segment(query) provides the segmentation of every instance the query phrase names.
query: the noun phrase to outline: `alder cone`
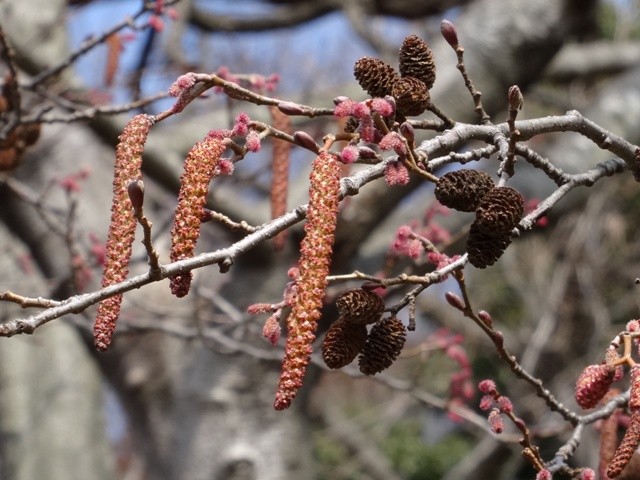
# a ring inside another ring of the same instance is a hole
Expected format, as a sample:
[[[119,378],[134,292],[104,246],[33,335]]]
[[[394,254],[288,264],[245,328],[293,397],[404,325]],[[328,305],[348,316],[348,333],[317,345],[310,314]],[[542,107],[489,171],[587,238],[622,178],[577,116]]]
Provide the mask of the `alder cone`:
[[[426,85],[427,89],[431,89],[434,83],[436,75],[436,71],[432,51],[426,42],[416,35],[411,35],[405,38],[399,52],[399,68],[401,77],[413,77],[419,79]]]
[[[380,321],[373,326],[367,338],[359,358],[359,368],[362,373],[366,375],[374,375],[388,368],[398,357],[403,347],[406,340],[406,327],[396,316],[388,319]]]
[[[393,85],[398,80],[399,76],[393,68],[382,60],[372,57],[365,56],[357,60],[354,66],[354,76],[360,85],[371,97],[382,98],[386,95],[391,95]]]
[[[402,77],[393,86],[391,94],[396,100],[397,111],[399,115],[406,116],[416,116],[422,114],[428,107],[430,103],[430,97],[428,89],[424,82],[414,77]]]
[[[477,228],[486,233],[505,233],[510,231],[517,226],[524,212],[524,201],[522,195],[516,190],[510,187],[496,187],[488,192],[482,199],[476,211],[476,218]]]
[[[336,301],[336,304],[340,317],[350,322],[365,325],[374,323],[379,319],[383,312],[384,308],[384,302],[380,296],[371,290],[359,289],[353,289],[343,292]]]
[[[353,361],[364,346],[367,336],[367,330],[364,324],[356,324],[348,321],[341,317],[337,321],[333,323],[326,333],[322,345],[322,356],[325,363],[329,368],[338,369],[347,365]]]
[[[493,181],[487,173],[481,171],[469,169],[462,169],[456,171],[450,172],[442,176],[438,181],[435,190],[436,199],[444,206],[460,211],[467,212],[472,212],[477,209],[483,197],[495,186]]]
[[[511,231],[503,232],[487,233],[480,229],[477,220],[471,225],[467,242],[468,261],[475,267],[483,269],[494,264],[502,255],[511,242]]]

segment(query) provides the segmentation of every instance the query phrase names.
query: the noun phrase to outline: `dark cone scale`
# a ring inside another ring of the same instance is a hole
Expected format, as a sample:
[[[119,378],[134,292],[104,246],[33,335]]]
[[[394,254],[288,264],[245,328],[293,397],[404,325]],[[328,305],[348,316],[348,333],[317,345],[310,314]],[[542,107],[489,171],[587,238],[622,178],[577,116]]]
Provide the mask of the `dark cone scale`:
[[[401,77],[413,77],[419,79],[426,85],[427,89],[431,89],[434,83],[436,74],[435,66],[432,52],[427,43],[416,35],[412,35],[405,38],[399,52],[399,68]]]
[[[359,289],[352,289],[342,293],[337,299],[336,304],[340,317],[350,322],[365,325],[374,323],[379,319],[383,312],[384,308],[384,303],[381,297],[371,290]]]
[[[396,359],[399,355],[404,345],[406,338],[406,329],[403,323],[397,317],[393,317],[388,319],[380,321],[373,326],[367,338],[359,358],[359,368],[362,373],[366,375],[373,375],[382,371],[389,367]]]
[[[430,103],[430,97],[428,89],[424,82],[414,77],[402,77],[393,86],[391,94],[396,99],[397,110],[398,114],[404,116],[416,116],[422,114],[428,107]]]
[[[386,95],[391,95],[393,85],[399,77],[395,70],[389,65],[379,59],[371,57],[362,57],[356,61],[354,68],[354,76],[362,88],[369,93],[370,97],[382,98]]]
[[[322,356],[325,363],[329,368],[336,369],[344,367],[353,361],[364,346],[367,336],[367,328],[362,324],[355,324],[340,318],[333,323],[326,333],[322,345]]]
[[[482,199],[488,192],[494,188],[494,183],[490,176],[486,173],[481,171],[469,169],[462,169],[456,171],[450,172],[440,177],[435,189],[435,195],[439,202],[443,205],[456,210],[466,212],[472,212],[476,210]]]
[[[516,227],[522,217],[524,210],[524,201],[522,195],[516,190],[510,187],[497,187],[488,192],[482,199],[476,211],[476,221],[478,229],[490,234],[506,233]]]
[[[468,261],[475,267],[483,269],[494,264],[504,252],[511,242],[511,232],[487,233],[478,228],[477,219],[471,225],[467,242]]]

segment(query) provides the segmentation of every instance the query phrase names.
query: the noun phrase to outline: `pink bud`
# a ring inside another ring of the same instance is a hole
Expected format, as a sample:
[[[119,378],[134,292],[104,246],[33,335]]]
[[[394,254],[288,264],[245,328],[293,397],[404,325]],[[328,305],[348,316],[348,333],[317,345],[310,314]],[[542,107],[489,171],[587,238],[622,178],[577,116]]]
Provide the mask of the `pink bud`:
[[[581,473],[580,480],[596,480],[596,475],[594,470],[590,468],[585,468]]]
[[[367,159],[373,159],[377,158],[377,154],[374,150],[369,147],[363,146],[359,147],[358,148],[358,153],[360,158]]]
[[[549,470],[545,469],[538,471],[535,480],[552,480],[552,474]]]
[[[462,299],[456,294],[452,292],[446,292],[445,294],[445,298],[450,305],[460,310],[464,310],[465,309],[465,305]]]
[[[320,150],[318,146],[312,137],[307,133],[303,131],[296,131],[293,135],[294,140],[296,144],[313,152],[318,154]]]
[[[494,433],[499,434],[503,432],[504,428],[504,424],[501,416],[500,415],[499,411],[494,409],[489,413],[488,420],[491,429]]]
[[[456,29],[453,23],[445,19],[446,20],[442,20],[440,28],[441,28],[441,33],[443,37],[452,48],[456,49],[459,45],[457,33]]]
[[[414,129],[412,125],[406,122],[403,122],[400,126],[400,132],[405,139],[412,145],[415,141],[415,134]]]
[[[277,106],[280,111],[286,114],[291,115],[302,115],[304,112],[303,108],[298,104],[294,102],[280,102]]]
[[[514,85],[509,88],[508,93],[508,98],[509,106],[511,110],[519,110],[522,108],[524,99],[522,93],[517,85]]]
[[[478,385],[478,388],[480,392],[484,394],[488,394],[492,395],[497,394],[497,389],[496,385],[494,381],[489,379],[484,379],[486,380],[482,380]]]
[[[482,310],[477,313],[479,319],[487,326],[490,327],[492,326],[492,319],[491,315],[487,312],[483,310]]]
[[[511,400],[507,397],[504,396],[500,396],[497,401],[500,412],[507,414],[512,413],[513,409],[513,406]]]
[[[333,99],[333,101],[334,105],[338,106],[337,105],[350,99],[346,96],[338,96]]]
[[[278,316],[274,314],[266,320],[263,329],[263,336],[274,346],[276,346],[279,340],[281,333],[281,328],[279,324],[279,320]]]
[[[127,189],[128,195],[131,201],[134,211],[137,215],[142,210],[144,197],[144,184],[142,180],[138,179],[139,180],[133,180],[128,183]]]

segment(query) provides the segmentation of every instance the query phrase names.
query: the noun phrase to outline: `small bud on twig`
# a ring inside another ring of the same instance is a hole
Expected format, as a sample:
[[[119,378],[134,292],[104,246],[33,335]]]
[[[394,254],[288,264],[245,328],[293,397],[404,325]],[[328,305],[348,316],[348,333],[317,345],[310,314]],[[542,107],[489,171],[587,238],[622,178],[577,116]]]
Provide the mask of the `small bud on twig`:
[[[456,294],[452,292],[445,292],[445,297],[448,303],[455,308],[456,308],[462,311],[465,309],[465,305],[462,299]]]
[[[443,37],[452,48],[456,49],[459,45],[459,43],[456,29],[453,23],[445,19],[446,20],[442,20],[440,28],[441,28],[441,33]]]
[[[415,134],[414,129],[412,125],[406,122],[403,122],[400,126],[400,132],[405,139],[406,139],[411,146],[415,143]]]
[[[140,179],[136,179],[138,180],[133,180],[128,183],[127,188],[128,195],[131,201],[135,216],[141,214],[143,205],[144,197],[144,182]]]
[[[312,151],[318,154],[319,152],[319,147],[310,135],[303,131],[296,131],[293,135],[294,140],[296,144],[302,147]]]
[[[298,104],[293,102],[280,102],[277,106],[280,111],[286,114],[291,115],[301,115],[304,113],[304,109]]]
[[[488,327],[492,327],[492,318],[490,314],[484,310],[480,310],[477,315],[480,320]]]
[[[509,88],[508,92],[508,96],[509,108],[512,110],[518,110],[522,109],[524,99],[522,93],[517,85],[514,85]]]

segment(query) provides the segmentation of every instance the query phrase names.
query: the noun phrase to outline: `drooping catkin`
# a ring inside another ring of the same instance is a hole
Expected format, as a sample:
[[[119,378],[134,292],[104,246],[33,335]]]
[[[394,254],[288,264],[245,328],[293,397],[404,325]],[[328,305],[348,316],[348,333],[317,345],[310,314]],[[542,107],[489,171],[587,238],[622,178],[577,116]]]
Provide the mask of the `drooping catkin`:
[[[119,142],[116,148],[116,158],[114,168],[112,211],[106,247],[105,261],[103,269],[102,288],[122,281],[127,277],[134,238],[136,223],[131,202],[127,190],[129,182],[141,178],[141,170],[143,149],[153,122],[153,118],[145,114],[141,114],[132,118],[126,126],[119,138]],[[112,341],[120,311],[122,299],[122,295],[118,294],[104,300],[99,304],[94,329],[94,342],[97,349],[103,351],[108,349]]]
[[[270,194],[271,206],[271,218],[274,219],[286,213],[287,209],[287,202],[289,171],[290,150],[292,145],[289,142],[273,137],[271,195]],[[292,132],[290,117],[282,112],[276,107],[270,107],[270,112],[272,123],[275,128],[285,133],[291,134]],[[282,249],[286,241],[288,231],[284,230],[274,237],[273,241],[276,249],[278,250]]]
[[[183,172],[180,178],[180,188],[177,207],[175,213],[174,222],[171,234],[171,241],[170,260],[174,262],[190,258],[194,255],[195,247],[199,237],[203,211],[209,190],[209,185],[213,177],[217,163],[225,149],[224,141],[219,138],[208,137],[194,145],[188,154],[184,163]],[[170,277],[170,284],[171,292],[178,297],[182,297],[188,294],[190,288],[192,276],[191,271]]]
[[[607,469],[607,476],[612,479],[618,477],[622,472],[629,462],[631,458],[640,444],[640,411],[634,410],[631,414],[629,424],[622,441],[615,453]]]
[[[288,333],[283,364],[274,404],[275,410],[281,410],[289,407],[302,383],[310,357],[326,288],[333,247],[340,197],[340,178],[341,164],[335,156],[323,151],[313,162],[310,180],[307,220],[304,227],[305,236],[301,243],[301,252],[297,282],[296,294],[292,303],[292,310],[287,320]]]

